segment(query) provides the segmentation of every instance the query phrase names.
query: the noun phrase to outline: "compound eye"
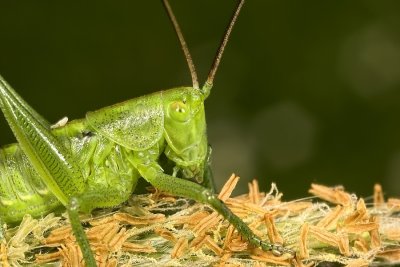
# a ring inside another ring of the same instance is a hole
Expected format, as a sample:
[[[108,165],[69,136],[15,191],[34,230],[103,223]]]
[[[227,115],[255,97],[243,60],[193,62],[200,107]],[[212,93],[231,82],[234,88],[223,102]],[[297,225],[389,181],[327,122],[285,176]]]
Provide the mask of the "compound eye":
[[[190,116],[190,112],[189,107],[186,103],[186,101],[175,101],[177,102],[173,102],[170,106],[170,110],[169,113],[171,117],[175,120],[182,122],[184,122],[188,120]]]

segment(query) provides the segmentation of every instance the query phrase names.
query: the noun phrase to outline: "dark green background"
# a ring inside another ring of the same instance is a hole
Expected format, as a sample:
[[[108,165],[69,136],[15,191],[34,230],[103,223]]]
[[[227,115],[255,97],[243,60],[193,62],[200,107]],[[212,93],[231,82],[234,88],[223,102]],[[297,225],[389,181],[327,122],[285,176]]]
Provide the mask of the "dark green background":
[[[254,177],[259,178],[262,190],[268,190],[271,182],[275,181],[286,199],[307,196],[307,190],[312,182],[330,185],[343,185],[350,191],[362,196],[370,196],[375,182],[381,182],[388,196],[400,196],[400,1],[253,1],[249,0],[245,5],[223,59],[211,96],[206,103],[209,139],[214,149],[213,165],[219,186],[233,171],[241,176],[240,192],[247,191],[246,181]],[[9,1],[1,1],[0,30],[0,74],[34,107],[50,121],[55,121],[67,114],[71,119],[85,116],[85,112],[138,96],[171,87],[191,84],[190,77],[176,38],[160,1]],[[171,2],[186,37],[202,81],[204,80],[225,27],[235,5],[235,1],[176,1]],[[14,140],[6,123],[1,117],[0,143],[4,145]]]

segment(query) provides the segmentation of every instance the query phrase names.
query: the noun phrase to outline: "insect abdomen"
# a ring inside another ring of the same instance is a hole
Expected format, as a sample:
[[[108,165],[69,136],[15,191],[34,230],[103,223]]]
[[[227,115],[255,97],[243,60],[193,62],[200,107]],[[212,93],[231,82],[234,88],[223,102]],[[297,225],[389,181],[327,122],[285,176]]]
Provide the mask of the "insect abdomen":
[[[85,185],[84,195],[93,197],[91,202],[92,208],[113,206],[119,204],[127,199],[134,188],[139,177],[139,173],[130,162],[128,158],[133,156],[133,151],[125,149],[114,142],[96,133],[86,126],[85,120],[76,120],[60,128],[53,130],[53,134],[60,140],[80,165]],[[20,222],[25,214],[29,214],[36,218],[49,213],[62,205],[42,181],[39,175],[34,169],[18,144],[12,144],[0,149],[0,218],[6,222]],[[119,192],[117,196],[107,199],[107,194],[111,189]]]
[[[35,217],[47,214],[61,204],[52,193],[51,193],[40,179],[39,176],[33,168],[24,154],[18,144],[13,144],[0,149],[0,217],[6,222],[17,222],[21,220],[25,214],[30,214]]]

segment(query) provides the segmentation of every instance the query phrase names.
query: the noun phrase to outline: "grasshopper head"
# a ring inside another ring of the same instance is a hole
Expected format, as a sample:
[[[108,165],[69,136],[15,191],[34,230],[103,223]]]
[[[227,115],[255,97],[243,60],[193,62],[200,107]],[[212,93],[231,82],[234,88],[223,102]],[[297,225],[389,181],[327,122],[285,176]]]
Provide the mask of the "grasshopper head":
[[[167,147],[165,151],[166,156],[171,160],[175,162],[177,166],[181,169],[185,178],[201,178],[203,170],[203,166],[207,150],[207,144],[206,127],[204,107],[204,95],[200,90],[189,87],[182,87],[169,90],[163,92],[163,105],[165,117],[164,120],[164,135],[167,142]]]
[[[165,152],[168,158],[176,162],[177,166],[183,169],[184,176],[188,178],[196,177],[201,177],[203,173],[203,168],[207,151],[207,143],[205,118],[203,101],[209,96],[213,83],[215,75],[220,63],[222,55],[240,11],[245,0],[240,1],[226,30],[215,57],[204,86],[200,89],[199,85],[197,75],[193,61],[178,23],[167,0],[164,0],[164,4],[179,40],[187,62],[192,79],[193,87],[185,87],[173,89],[165,92],[164,105],[165,118],[164,123],[165,135],[168,145]]]

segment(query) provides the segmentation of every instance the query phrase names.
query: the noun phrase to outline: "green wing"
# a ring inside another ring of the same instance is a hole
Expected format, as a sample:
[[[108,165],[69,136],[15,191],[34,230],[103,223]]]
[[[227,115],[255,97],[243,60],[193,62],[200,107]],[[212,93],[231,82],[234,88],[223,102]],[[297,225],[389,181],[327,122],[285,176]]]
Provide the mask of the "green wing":
[[[91,127],[105,137],[127,148],[137,151],[144,150],[152,146],[162,137],[164,124],[164,117],[162,103],[162,93],[160,92],[154,94],[148,95],[133,99],[111,106],[103,108],[93,112],[87,112],[86,117],[87,121]]]

